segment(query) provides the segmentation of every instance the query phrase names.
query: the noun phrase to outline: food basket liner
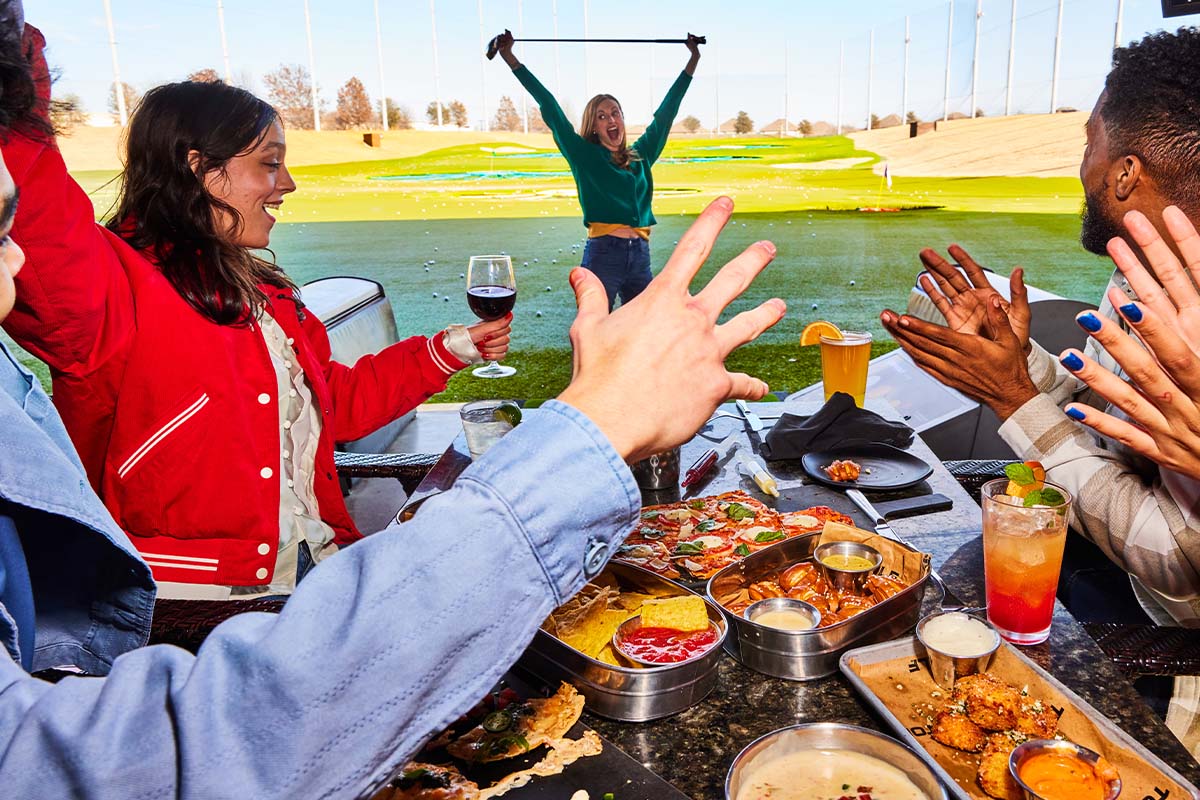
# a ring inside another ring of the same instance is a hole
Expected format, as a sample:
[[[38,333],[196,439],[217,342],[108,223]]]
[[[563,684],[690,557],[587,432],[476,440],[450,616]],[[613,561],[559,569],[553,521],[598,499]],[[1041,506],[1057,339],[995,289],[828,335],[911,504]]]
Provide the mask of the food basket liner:
[[[1118,769],[1123,785],[1121,796],[1132,798],[1193,798],[1193,793],[1104,731],[1105,727],[1116,729],[1111,722],[1089,707],[1083,708],[1016,654],[1008,644],[1002,644],[988,670],[991,675],[1019,689],[1027,686],[1030,697],[1041,700],[1060,713],[1058,732],[1069,740],[1099,753]],[[979,756],[951,748],[934,740],[924,718],[914,707],[927,702],[939,707],[947,694],[934,683],[926,658],[909,656],[867,664],[850,653],[845,660],[849,667],[875,695],[878,702],[885,706],[969,797],[988,800],[988,795],[975,783]]]
[[[863,544],[873,548],[881,553],[883,559],[880,574],[900,580],[910,586],[924,577],[929,556],[918,551],[912,550],[893,540],[884,537],[874,532],[828,520],[824,525],[817,546],[830,542],[843,541],[850,541]]]

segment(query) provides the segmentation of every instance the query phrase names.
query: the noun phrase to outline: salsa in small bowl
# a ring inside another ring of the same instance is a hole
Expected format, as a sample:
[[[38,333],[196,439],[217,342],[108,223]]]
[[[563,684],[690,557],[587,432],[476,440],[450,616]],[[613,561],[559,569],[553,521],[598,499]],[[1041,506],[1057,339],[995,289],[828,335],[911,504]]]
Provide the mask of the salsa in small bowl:
[[[663,627],[643,627],[641,614],[624,621],[613,635],[612,646],[622,656],[637,664],[650,667],[681,663],[703,655],[719,643],[722,631],[710,618],[706,628],[689,631]]]

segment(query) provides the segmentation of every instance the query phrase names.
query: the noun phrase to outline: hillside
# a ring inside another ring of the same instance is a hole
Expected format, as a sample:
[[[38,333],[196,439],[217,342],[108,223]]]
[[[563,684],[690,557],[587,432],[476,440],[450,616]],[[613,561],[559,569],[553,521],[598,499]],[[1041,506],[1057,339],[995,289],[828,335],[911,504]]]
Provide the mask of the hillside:
[[[1076,177],[1087,140],[1083,129],[1088,115],[1080,113],[1064,113],[1055,115],[1033,115],[955,120],[938,124],[939,129],[909,139],[907,125],[848,134],[858,148],[879,154],[883,162],[875,166],[877,172],[882,172],[882,163],[886,161],[893,176],[983,177],[987,176]]]
[[[445,132],[412,130],[392,131],[382,135],[382,147],[372,148],[363,143],[361,131],[334,131],[288,130],[286,134],[288,148],[287,161],[289,167],[384,160],[410,157],[449,146],[502,141],[542,149],[554,147],[550,134],[494,133],[449,129]],[[121,130],[115,126],[106,128],[81,126],[59,140],[64,159],[73,172],[119,169],[118,150]]]

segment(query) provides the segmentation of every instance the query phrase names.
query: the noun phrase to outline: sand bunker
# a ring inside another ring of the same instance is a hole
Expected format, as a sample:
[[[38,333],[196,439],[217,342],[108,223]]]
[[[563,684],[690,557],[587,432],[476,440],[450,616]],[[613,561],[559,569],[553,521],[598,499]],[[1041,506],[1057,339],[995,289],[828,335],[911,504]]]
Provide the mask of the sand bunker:
[[[436,182],[455,181],[533,179],[565,177],[572,174],[568,171],[530,171],[490,170],[483,171],[436,173],[372,176],[368,180],[387,181],[421,181]]]
[[[797,170],[835,170],[851,168],[873,160],[871,157],[829,159],[828,160],[808,162],[793,162],[773,164],[774,168]]]
[[[536,152],[533,149],[516,146],[502,146],[497,148],[485,147],[480,147],[481,151],[493,154],[527,154]]]
[[[762,156],[734,155],[725,155],[721,156],[696,156],[674,157],[664,157],[659,159],[659,163],[687,163],[710,162],[741,160],[758,160]]]

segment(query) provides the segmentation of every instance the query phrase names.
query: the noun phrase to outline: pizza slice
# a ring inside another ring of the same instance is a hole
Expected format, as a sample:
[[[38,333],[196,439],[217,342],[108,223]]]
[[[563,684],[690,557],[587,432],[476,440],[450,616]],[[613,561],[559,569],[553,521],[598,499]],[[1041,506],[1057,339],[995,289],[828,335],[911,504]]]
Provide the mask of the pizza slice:
[[[585,699],[570,685],[564,682],[556,694],[548,698],[536,698],[512,703],[487,715],[477,726],[447,746],[447,752],[453,757],[469,762],[491,762],[521,755],[541,745],[562,738],[581,716]]]
[[[847,525],[853,526],[854,522],[851,517],[836,511],[827,506],[815,506],[804,509],[780,514],[782,528],[788,538],[795,536],[821,531],[827,521],[832,521]]]
[[[417,762],[412,762],[407,765],[401,775],[387,787],[375,795],[373,800],[477,800],[481,794],[478,785],[464,776],[453,765],[439,765]]]

